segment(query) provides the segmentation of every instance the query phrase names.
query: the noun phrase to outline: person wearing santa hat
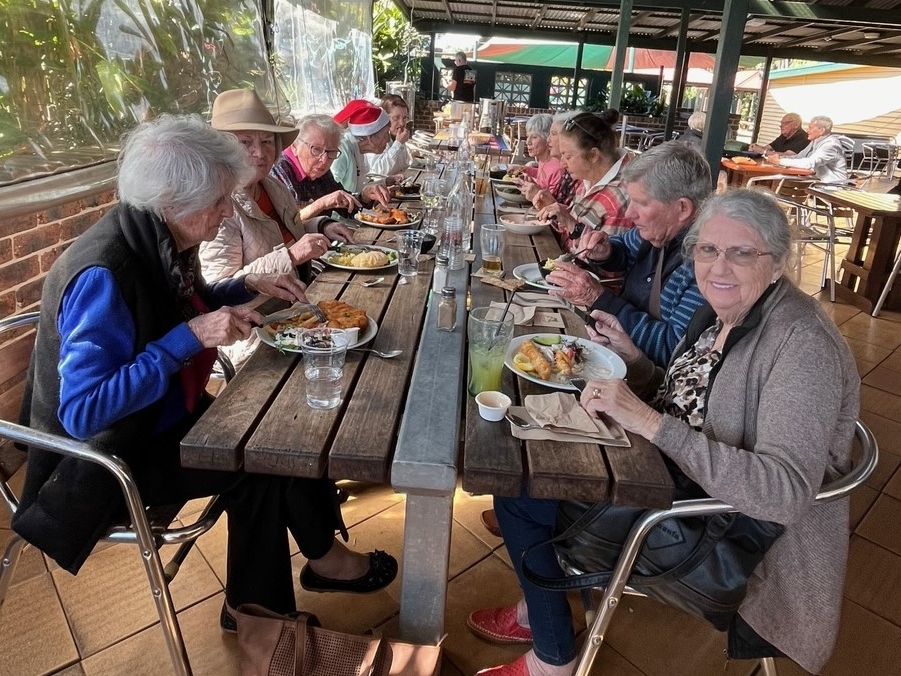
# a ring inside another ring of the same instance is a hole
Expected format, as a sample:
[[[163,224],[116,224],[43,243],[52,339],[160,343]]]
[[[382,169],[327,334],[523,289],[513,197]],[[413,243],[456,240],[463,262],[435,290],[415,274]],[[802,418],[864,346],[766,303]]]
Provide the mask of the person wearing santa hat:
[[[402,179],[402,172],[409,167],[412,159],[406,144],[410,137],[410,131],[407,127],[409,119],[409,111],[407,103],[401,96],[394,94],[388,94],[381,100],[381,107],[388,114],[390,121],[390,133],[393,139],[384,152],[378,155],[366,154],[365,158],[369,172],[389,176],[399,175]]]
[[[359,194],[363,190],[367,168],[364,153],[382,154],[390,141],[390,118],[382,108],[364,100],[352,100],[334,118],[337,123],[346,124],[347,130],[342,138],[340,145],[341,154],[332,165],[331,170],[336,180],[350,193]]]

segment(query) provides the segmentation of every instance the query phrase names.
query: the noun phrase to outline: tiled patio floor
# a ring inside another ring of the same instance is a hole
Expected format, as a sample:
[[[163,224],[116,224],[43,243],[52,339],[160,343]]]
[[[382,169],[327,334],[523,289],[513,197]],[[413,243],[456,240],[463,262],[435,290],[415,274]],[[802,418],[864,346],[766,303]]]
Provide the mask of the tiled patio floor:
[[[845,304],[829,304],[827,294],[819,293],[824,305],[849,341],[863,379],[863,418],[875,433],[882,451],[878,471],[852,498],[852,540],[840,640],[825,674],[901,674],[901,352],[901,313],[888,313],[876,320]],[[93,555],[77,578],[58,569],[32,550],[26,552],[0,620],[0,674],[14,676],[46,673],[156,675],[169,673],[168,660],[139,561],[133,548],[117,546]],[[513,603],[518,594],[509,559],[500,541],[483,530],[478,514],[490,504],[489,498],[457,492],[443,673],[454,676],[513,659],[523,649],[492,646],[472,636],[464,626],[469,611],[484,605]],[[708,674],[751,674],[755,665],[736,662],[723,666],[724,637],[701,622],[649,600],[628,598],[615,618],[607,641],[595,666],[594,674],[670,676]],[[218,624],[225,570],[225,525],[223,521],[195,547],[172,588],[195,674],[222,676],[238,673],[235,638],[221,635]],[[351,486],[352,498],[343,508],[355,549],[379,547],[400,557],[405,500],[385,487]],[[317,614],[325,626],[359,632],[380,627],[390,634],[397,622],[398,582],[367,598],[299,593],[298,605]],[[819,292],[819,257],[807,255],[800,284],[810,293]],[[0,515],[0,547],[8,537],[8,517]],[[804,673],[790,662],[781,661],[779,674]],[[296,571],[304,561],[299,553],[293,557]]]

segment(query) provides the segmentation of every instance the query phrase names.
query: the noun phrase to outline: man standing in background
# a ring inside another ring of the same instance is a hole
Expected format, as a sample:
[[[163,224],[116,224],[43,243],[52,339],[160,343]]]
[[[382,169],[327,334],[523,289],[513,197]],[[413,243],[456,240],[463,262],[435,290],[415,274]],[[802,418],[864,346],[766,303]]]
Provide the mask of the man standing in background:
[[[471,103],[475,101],[475,92],[476,72],[467,62],[467,57],[465,52],[460,51],[455,54],[455,66],[453,70],[452,79],[448,86],[448,90],[452,93],[454,100],[467,102]]]

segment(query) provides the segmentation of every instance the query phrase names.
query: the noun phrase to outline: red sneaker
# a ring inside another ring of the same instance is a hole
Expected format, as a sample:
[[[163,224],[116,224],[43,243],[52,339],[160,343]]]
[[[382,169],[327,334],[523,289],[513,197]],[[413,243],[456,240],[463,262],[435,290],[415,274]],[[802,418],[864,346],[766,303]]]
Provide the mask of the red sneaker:
[[[479,671],[476,676],[529,676],[528,666],[527,668],[525,654],[515,661],[509,664],[497,666]]]
[[[511,607],[482,609],[474,612],[467,618],[467,625],[473,633],[491,642],[505,644],[531,644],[533,639],[531,630],[520,626],[517,622],[517,610],[515,605]]]

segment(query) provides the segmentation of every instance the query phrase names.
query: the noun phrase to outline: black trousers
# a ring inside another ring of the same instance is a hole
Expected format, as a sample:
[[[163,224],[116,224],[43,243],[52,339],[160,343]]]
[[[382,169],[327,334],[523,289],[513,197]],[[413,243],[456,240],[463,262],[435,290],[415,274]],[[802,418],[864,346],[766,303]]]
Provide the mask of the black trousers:
[[[243,603],[256,603],[281,614],[296,610],[288,535],[289,531],[306,559],[317,559],[326,554],[333,545],[336,530],[344,531],[335,484],[331,480],[296,478],[236,472],[210,471],[181,468],[178,443],[187,429],[173,429],[161,439],[155,455],[127,458],[134,474],[145,505],[170,505],[201,497],[219,495],[228,516],[228,542],[226,600],[233,609]]]

